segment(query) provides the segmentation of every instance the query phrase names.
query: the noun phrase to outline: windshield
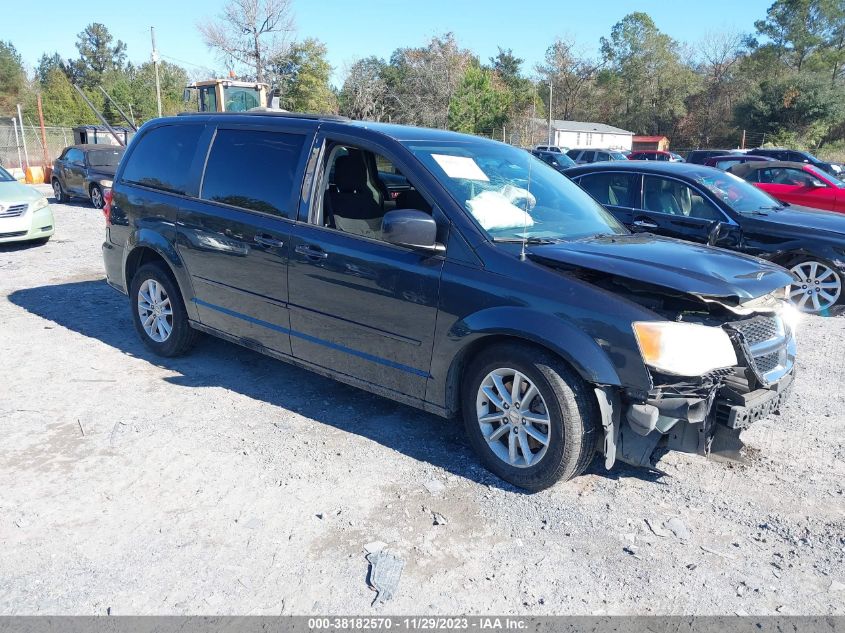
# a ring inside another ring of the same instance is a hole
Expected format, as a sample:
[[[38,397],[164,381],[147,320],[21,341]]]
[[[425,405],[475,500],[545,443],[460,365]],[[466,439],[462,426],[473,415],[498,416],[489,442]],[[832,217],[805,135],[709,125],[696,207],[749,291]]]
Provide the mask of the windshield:
[[[826,181],[832,184],[838,188],[845,188],[845,182],[830,174],[814,166],[807,166],[806,169],[821,179],[819,180]]]
[[[0,182],[10,182],[15,180],[6,170],[1,167],[0,168]]]
[[[538,240],[570,240],[601,234],[624,234],[628,231],[607,211],[570,180],[531,154],[505,144],[480,141],[407,142],[406,146],[444,186],[454,198],[491,238],[501,241]]]
[[[752,214],[764,211],[784,208],[783,204],[765,192],[734,174],[727,172],[720,172],[714,173],[710,170],[702,170],[693,175],[695,180],[706,188],[716,197],[723,201],[732,209],[741,214]]]
[[[90,166],[95,167],[117,167],[120,159],[125,151],[122,149],[112,149],[108,150],[96,150],[88,152],[88,161]]]

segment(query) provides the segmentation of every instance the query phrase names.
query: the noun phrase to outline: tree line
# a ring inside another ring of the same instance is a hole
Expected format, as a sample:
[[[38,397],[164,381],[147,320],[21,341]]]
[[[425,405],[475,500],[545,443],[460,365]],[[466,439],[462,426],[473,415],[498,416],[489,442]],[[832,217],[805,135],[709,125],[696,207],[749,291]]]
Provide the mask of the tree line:
[[[355,118],[445,128],[530,145],[545,138],[545,126],[536,124],[551,112],[553,118],[607,123],[640,134],[667,135],[675,148],[740,146],[744,134],[748,147],[764,143],[781,144],[845,155],[845,0],[775,0],[750,33],[710,32],[696,42],[680,42],[660,30],[648,14],[637,11],[623,17],[600,42],[595,55],[586,54],[574,37],[560,37],[550,44],[542,62],[530,69],[511,47],[499,47],[497,55],[484,61],[449,32],[435,37],[419,46],[399,48],[387,59],[372,56],[359,59],[343,70],[341,86],[332,86],[326,44],[314,38],[297,39],[290,0],[229,0],[221,16],[198,24],[203,39],[227,69],[242,78],[269,82],[287,110],[343,114]],[[42,94],[46,122],[57,126],[97,121],[71,85],[78,84],[113,123],[122,122],[98,88],[103,87],[141,122],[157,115],[152,63],[128,63],[126,45],[113,37],[105,25],[94,22],[78,35],[76,59],[45,53],[31,73],[27,72],[12,42],[0,42],[0,114],[12,114],[15,103],[22,103],[27,117],[34,117],[35,94]],[[183,110],[182,92],[192,75],[177,63],[160,63],[163,110],[167,115]]]

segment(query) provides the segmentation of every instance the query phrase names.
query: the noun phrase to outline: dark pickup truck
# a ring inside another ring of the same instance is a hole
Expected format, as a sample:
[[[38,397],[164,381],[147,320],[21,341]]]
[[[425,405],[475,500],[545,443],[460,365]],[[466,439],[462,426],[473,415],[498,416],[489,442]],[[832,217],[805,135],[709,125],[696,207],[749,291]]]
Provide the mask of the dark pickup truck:
[[[584,472],[598,450],[609,469],[616,459],[648,466],[657,447],[707,453],[715,446],[736,441],[742,428],[779,408],[790,387],[795,357],[794,310],[784,299],[792,278],[783,268],[753,257],[646,234],[633,234],[574,183],[526,151],[497,142],[443,131],[314,116],[259,112],[246,114],[197,114],[152,120],[136,134],[106,196],[107,230],[103,250],[108,283],[130,296],[131,315],[139,336],[154,353],[169,356],[186,352],[201,331],[441,416],[462,415],[468,439],[488,469],[517,486],[535,491]],[[378,174],[392,173],[403,186],[393,190]]]

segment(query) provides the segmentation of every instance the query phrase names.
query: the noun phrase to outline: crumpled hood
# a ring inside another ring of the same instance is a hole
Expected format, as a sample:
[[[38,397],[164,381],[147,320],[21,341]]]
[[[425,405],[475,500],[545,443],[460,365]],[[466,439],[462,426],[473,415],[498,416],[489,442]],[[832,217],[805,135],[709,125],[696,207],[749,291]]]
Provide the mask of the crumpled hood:
[[[641,234],[600,236],[569,242],[531,246],[528,256],[535,261],[547,265],[586,269],[634,280],[701,297],[723,299],[736,304],[765,295],[792,282],[792,276],[780,267],[757,258],[723,250],[653,235]]]
[[[753,215],[754,220],[768,224],[779,225],[793,229],[797,227],[822,232],[829,237],[831,232],[837,234],[845,241],[845,214],[795,205],[791,205],[783,209],[768,212],[764,215]]]

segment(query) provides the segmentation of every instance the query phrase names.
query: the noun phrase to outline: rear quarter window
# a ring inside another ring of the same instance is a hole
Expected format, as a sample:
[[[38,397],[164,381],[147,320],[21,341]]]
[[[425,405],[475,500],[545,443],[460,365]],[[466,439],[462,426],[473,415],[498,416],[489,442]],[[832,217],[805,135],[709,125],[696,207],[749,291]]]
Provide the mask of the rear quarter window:
[[[190,170],[199,139],[204,127],[200,125],[167,125],[150,129],[141,137],[128,157],[127,162],[121,177],[123,181],[177,194],[189,194]]]
[[[266,131],[218,129],[214,139],[203,178],[201,198],[233,206],[284,217],[293,217],[291,199],[294,188],[294,180],[305,139],[305,135]]]

